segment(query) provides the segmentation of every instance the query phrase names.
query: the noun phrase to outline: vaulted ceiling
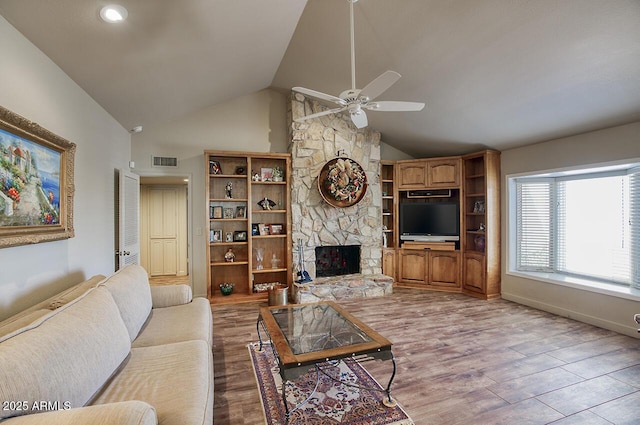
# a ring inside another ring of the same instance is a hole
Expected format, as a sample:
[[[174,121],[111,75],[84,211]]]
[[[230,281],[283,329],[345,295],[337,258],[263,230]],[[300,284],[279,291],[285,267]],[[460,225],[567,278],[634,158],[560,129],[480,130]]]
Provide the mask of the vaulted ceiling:
[[[425,102],[427,106],[420,112],[368,112],[370,126],[381,132],[384,142],[416,156],[457,154],[484,147],[503,149],[640,120],[640,0],[359,0],[355,5],[356,85],[360,88],[388,69],[399,72],[403,77],[378,99]],[[270,87],[281,91],[301,86],[335,95],[351,87],[349,41],[349,0],[114,0],[128,9],[128,20],[119,24],[107,24],[98,17],[105,0],[0,0],[0,14],[54,61],[127,129],[140,125],[150,126],[188,115],[201,109]]]

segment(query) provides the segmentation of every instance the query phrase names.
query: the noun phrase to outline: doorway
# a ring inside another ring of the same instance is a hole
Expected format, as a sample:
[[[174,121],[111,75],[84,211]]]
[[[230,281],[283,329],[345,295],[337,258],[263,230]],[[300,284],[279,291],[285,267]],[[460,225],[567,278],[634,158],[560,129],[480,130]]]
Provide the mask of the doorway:
[[[163,176],[140,176],[140,263],[149,274],[151,283],[160,284],[183,283],[191,284],[191,221],[190,176]]]

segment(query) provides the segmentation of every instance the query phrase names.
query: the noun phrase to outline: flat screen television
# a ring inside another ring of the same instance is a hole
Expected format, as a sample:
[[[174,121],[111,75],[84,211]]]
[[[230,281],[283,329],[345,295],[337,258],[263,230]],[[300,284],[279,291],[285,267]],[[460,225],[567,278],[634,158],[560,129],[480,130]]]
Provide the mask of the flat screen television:
[[[430,241],[455,241],[459,240],[460,225],[459,214],[459,203],[401,203],[399,219],[400,223],[400,234],[402,240]]]

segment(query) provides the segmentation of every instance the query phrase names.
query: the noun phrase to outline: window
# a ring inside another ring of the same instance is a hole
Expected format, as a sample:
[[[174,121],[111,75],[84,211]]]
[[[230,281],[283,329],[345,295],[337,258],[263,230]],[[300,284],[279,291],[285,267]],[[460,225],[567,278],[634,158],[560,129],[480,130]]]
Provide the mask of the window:
[[[511,193],[514,200],[510,224],[515,236],[515,259],[513,267],[516,271],[554,273],[640,288],[640,168],[636,164],[622,167],[594,169],[577,172],[548,173],[540,175],[509,178]]]

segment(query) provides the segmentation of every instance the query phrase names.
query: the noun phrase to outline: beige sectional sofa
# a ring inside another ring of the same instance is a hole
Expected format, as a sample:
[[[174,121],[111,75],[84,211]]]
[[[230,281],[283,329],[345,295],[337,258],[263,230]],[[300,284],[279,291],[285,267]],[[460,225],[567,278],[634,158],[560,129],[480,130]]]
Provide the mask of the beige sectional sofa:
[[[204,298],[192,299],[191,288],[185,285],[149,287],[146,271],[138,266],[129,266],[108,277],[96,276],[5,321],[0,323],[0,419],[6,425],[36,424],[133,425],[159,424],[166,425],[213,424],[212,316],[209,302]]]

